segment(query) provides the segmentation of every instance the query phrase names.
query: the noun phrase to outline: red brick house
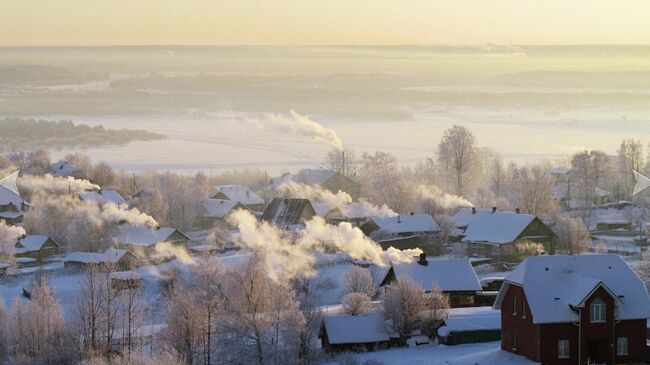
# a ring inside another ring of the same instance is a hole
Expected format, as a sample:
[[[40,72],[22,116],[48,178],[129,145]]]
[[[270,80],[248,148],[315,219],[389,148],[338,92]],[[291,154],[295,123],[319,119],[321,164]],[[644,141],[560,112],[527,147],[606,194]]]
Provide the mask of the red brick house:
[[[558,255],[554,256],[533,256],[526,259],[506,278],[493,307],[501,310],[502,339],[501,346],[503,350],[518,354],[543,364],[560,365],[595,363],[600,364],[630,364],[645,363],[646,353],[646,321],[650,314],[650,299],[644,285],[640,279],[618,255],[585,255],[577,256]]]

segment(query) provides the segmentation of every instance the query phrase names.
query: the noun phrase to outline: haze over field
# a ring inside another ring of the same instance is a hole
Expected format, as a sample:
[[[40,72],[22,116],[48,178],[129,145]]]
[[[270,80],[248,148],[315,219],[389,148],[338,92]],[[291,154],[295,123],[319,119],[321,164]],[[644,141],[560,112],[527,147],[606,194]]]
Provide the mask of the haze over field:
[[[433,154],[441,132],[456,122],[469,126],[483,142],[508,158],[518,160],[559,159],[581,148],[602,149],[614,155],[612,141],[633,135],[646,140],[650,135],[650,46],[511,46],[488,44],[481,46],[252,46],[243,47],[187,46],[26,48],[0,48],[0,115],[56,120],[64,119],[111,128],[144,129],[168,136],[162,141],[131,142],[128,146],[92,148],[88,152],[120,169],[198,170],[258,167],[274,172],[319,164],[332,141],[339,139],[344,145],[361,151],[384,150],[394,153],[402,163],[413,163]],[[316,137],[286,126],[304,120],[328,133],[327,137]],[[56,152],[63,156],[68,150]]]

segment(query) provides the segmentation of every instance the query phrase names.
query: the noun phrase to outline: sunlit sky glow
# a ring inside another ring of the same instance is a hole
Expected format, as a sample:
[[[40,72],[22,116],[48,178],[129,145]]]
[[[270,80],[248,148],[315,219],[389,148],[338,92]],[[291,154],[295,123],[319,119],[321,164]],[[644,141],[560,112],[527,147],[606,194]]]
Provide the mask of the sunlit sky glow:
[[[156,44],[206,44],[225,45],[248,44],[353,44],[357,45],[410,44],[479,44],[491,42],[509,44],[650,44],[650,0],[415,0],[274,0],[270,1],[248,0],[31,0],[1,0],[0,5],[0,46]]]

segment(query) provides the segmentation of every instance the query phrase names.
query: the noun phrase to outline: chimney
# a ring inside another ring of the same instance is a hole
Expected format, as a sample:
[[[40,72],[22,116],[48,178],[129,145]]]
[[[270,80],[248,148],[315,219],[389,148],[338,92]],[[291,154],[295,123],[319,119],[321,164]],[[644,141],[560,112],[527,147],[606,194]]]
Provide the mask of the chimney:
[[[516,214],[520,214],[520,208],[515,208],[515,210]]]
[[[492,207],[492,213],[495,213],[497,211],[497,207]]]
[[[397,223],[401,223],[401,217],[399,214],[397,217]]]
[[[476,207],[472,207],[471,210],[472,208],[472,214],[476,214],[477,212]]]
[[[418,264],[419,264],[423,266],[429,265],[428,264],[426,253],[421,253],[419,256]]]
[[[156,228],[156,230],[160,230],[161,229],[160,225],[157,225]]]
[[[410,215],[413,216],[414,216],[414,212],[410,212]]]

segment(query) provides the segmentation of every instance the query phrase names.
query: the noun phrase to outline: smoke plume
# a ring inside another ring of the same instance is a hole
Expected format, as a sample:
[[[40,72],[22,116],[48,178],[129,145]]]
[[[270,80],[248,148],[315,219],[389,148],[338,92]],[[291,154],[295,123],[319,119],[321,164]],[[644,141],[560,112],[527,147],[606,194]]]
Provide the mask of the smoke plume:
[[[26,233],[22,227],[5,224],[7,223],[3,220],[0,220],[0,260],[10,260],[13,256],[15,252],[15,245],[18,239]]]
[[[342,142],[333,129],[326,128],[310,119],[309,117],[299,114],[292,110],[288,115],[269,114],[265,119],[248,119],[247,121],[253,124],[259,128],[266,131],[288,134],[309,138],[311,140],[325,142],[339,149],[343,148]]]
[[[243,248],[263,252],[271,279],[278,281],[303,276],[309,277],[314,274],[315,255],[320,252],[344,252],[354,259],[368,261],[376,265],[385,266],[392,262],[407,262],[420,253],[419,249],[402,251],[392,248],[384,252],[380,246],[369,238],[360,230],[345,222],[338,225],[328,225],[321,217],[315,217],[306,223],[305,229],[294,233],[282,230],[266,222],[260,222],[250,212],[239,210],[230,215],[229,219],[230,223],[238,227],[241,235],[236,239],[236,243]]]
[[[109,222],[120,223],[129,223],[136,226],[144,226],[155,227],[159,225],[153,217],[141,212],[135,208],[125,209],[112,202],[109,202],[102,205],[101,214],[102,219]]]
[[[451,209],[463,207],[472,207],[473,205],[470,201],[460,196],[451,194],[443,193],[437,186],[420,184],[416,188],[416,194],[420,200],[429,200],[445,209]]]
[[[308,199],[313,202],[324,204],[329,212],[334,209],[339,209],[343,216],[350,218],[369,217],[388,217],[395,216],[398,214],[385,205],[377,206],[365,200],[353,203],[351,196],[347,193],[340,190],[336,193],[315,185],[309,185],[291,181],[280,184],[277,189],[279,193],[287,197]]]
[[[195,263],[194,258],[189,254],[185,248],[176,246],[168,242],[163,242],[155,245],[155,250],[157,254],[164,257],[167,256],[173,256],[180,262],[184,264],[191,265]]]
[[[62,177],[54,176],[50,174],[43,175],[45,176],[25,175],[21,176],[18,182],[20,187],[31,193],[41,192],[50,193],[66,193],[70,192],[75,193],[91,190],[98,190],[101,188],[97,185],[93,184],[87,180],[77,179],[73,177]]]

